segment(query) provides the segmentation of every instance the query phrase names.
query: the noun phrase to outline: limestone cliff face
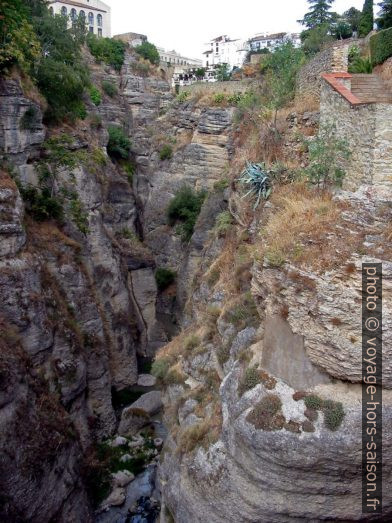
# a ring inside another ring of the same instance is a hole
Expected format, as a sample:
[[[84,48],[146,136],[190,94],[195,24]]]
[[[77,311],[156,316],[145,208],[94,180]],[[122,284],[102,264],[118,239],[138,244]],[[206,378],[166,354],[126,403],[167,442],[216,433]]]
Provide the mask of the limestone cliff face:
[[[262,256],[264,237],[259,233],[277,209],[269,202],[247,222],[235,223],[224,240],[215,232],[202,252],[201,263],[193,285],[194,291],[186,309],[187,315],[183,333],[162,351],[159,358],[183,376],[174,383],[170,374],[167,378],[165,400],[167,422],[170,432],[160,470],[166,513],[180,523],[208,520],[212,522],[369,521],[383,521],[391,516],[391,498],[385,489],[384,516],[363,516],[361,512],[361,425],[362,421],[361,354],[361,263],[375,259],[383,263],[385,340],[389,339],[391,277],[390,250],[385,236],[390,218],[388,199],[379,199],[371,187],[363,187],[355,193],[338,192],[334,198],[345,205],[338,228],[328,230],[328,245],[334,245],[327,270],[294,263],[275,266]],[[392,399],[390,377],[391,356],[387,340],[384,350],[383,435],[391,435]],[[309,408],[308,395],[342,414],[338,426],[330,424],[328,408]],[[385,436],[383,478],[387,484],[391,473],[389,436]],[[228,195],[230,209],[237,218],[235,191]],[[357,244],[346,254],[342,254],[342,244],[352,242],[354,237]],[[305,250],[312,238],[303,237]]]
[[[18,79],[1,79],[0,147],[5,169],[0,178],[0,270],[1,320],[6,327],[1,332],[2,345],[7,348],[4,364],[15,377],[15,391],[1,407],[0,430],[3,450],[10,449],[10,457],[15,453],[15,463],[2,462],[1,473],[6,499],[5,514],[31,521],[88,521],[90,510],[82,482],[82,450],[94,441],[115,433],[116,421],[111,400],[111,388],[122,389],[136,383],[138,374],[136,354],[146,355],[149,334],[156,324],[155,305],[157,290],[153,274],[154,260],[148,249],[142,246],[137,237],[137,209],[133,188],[126,175],[106,154],[108,135],[106,130],[108,123],[132,125],[131,114],[121,95],[102,104],[102,123],[93,128],[88,121],[77,126],[50,130],[43,128],[40,105],[25,97]],[[37,221],[26,215],[17,182],[22,191],[38,187],[42,180],[42,168],[47,165],[53,177],[51,195],[63,201],[65,213],[61,227],[53,222]],[[22,359],[49,386],[46,394],[67,421],[55,428],[55,413],[51,426],[46,426],[45,404],[18,363],[6,358],[11,352],[9,335],[11,331],[20,344]],[[58,430],[60,441],[55,459],[42,455],[44,483],[30,478],[28,464],[23,468],[20,462],[26,453],[39,449],[29,449],[30,431],[37,432],[38,444],[44,448],[48,430]],[[34,121],[24,128],[24,116],[29,109]],[[154,338],[161,344],[166,338],[159,328]],[[56,157],[56,146],[69,161]],[[16,481],[18,488],[10,488]],[[75,434],[69,439],[68,431]]]
[[[2,517],[17,521],[89,521],[91,513],[83,481],[83,453],[93,442],[115,434],[117,423],[111,400],[112,389],[121,390],[136,383],[138,375],[137,355],[151,357],[167,340],[173,327],[172,314],[180,311],[172,296],[158,294],[154,273],[155,266],[166,266],[179,271],[178,283],[184,302],[188,294],[188,281],[196,270],[202,248],[215,221],[215,217],[226,205],[222,193],[215,194],[208,199],[189,247],[184,246],[173,228],[166,226],[166,206],[176,190],[184,184],[199,188],[211,188],[229,159],[229,134],[232,111],[175,104],[167,81],[158,73],[154,76],[140,76],[135,69],[135,57],[128,53],[121,75],[97,64],[86,54],[93,80],[98,86],[103,79],[112,81],[118,87],[118,95],[104,96],[98,108],[86,99],[89,115],[86,121],[53,129],[42,125],[42,109],[39,103],[25,96],[18,78],[1,78],[0,151],[3,166],[0,176],[0,275],[1,369],[0,436],[2,449],[9,456],[1,463]],[[135,167],[133,179],[120,163],[112,162],[106,152],[109,125],[121,126],[131,138]],[[26,205],[32,205],[35,190],[43,186],[43,180],[49,184],[52,197],[62,202],[64,214],[60,220],[43,220],[26,211]],[[168,141],[173,144],[174,154],[170,160],[160,161],[159,148]]]

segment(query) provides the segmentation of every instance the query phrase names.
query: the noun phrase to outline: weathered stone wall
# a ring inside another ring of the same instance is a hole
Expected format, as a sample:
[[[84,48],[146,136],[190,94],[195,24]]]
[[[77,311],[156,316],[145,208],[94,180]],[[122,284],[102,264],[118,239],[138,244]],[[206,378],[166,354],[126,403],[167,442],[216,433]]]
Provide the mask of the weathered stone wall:
[[[320,113],[320,126],[335,125],[338,136],[347,142],[351,154],[345,165],[346,174],[344,185],[345,189],[356,190],[361,184],[374,185],[384,188],[392,186],[390,179],[392,172],[391,162],[392,153],[390,123],[392,115],[392,106],[388,104],[371,104],[353,105],[324,81],[321,90]],[[345,80],[348,88],[349,80]]]
[[[300,70],[297,81],[297,98],[302,100],[305,99],[315,102],[320,100],[320,96],[322,84],[321,74],[328,72],[346,72],[348,68],[348,53],[350,44],[335,45],[320,52]]]
[[[324,80],[322,80],[323,84],[321,89],[320,112],[320,127],[335,125],[338,136],[346,141],[351,152],[350,157],[347,161],[345,167],[346,172],[345,185],[348,189],[353,189],[362,183],[370,182],[372,177],[374,150],[375,132],[375,104],[370,104],[353,106],[342,96],[337,92]]]
[[[229,94],[233,94],[243,92],[252,88],[253,87],[259,86],[259,82],[250,79],[248,80],[232,81],[218,82],[204,83],[200,82],[187,86],[180,86],[180,92],[185,91],[192,93],[213,94],[222,93]]]

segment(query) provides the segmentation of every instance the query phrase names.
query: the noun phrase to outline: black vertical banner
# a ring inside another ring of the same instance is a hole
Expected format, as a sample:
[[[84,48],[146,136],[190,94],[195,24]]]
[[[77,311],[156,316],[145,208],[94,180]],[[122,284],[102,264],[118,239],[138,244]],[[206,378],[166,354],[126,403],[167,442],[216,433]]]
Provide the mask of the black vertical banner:
[[[363,263],[362,268],[362,510],[363,514],[382,514],[382,509],[382,263]]]

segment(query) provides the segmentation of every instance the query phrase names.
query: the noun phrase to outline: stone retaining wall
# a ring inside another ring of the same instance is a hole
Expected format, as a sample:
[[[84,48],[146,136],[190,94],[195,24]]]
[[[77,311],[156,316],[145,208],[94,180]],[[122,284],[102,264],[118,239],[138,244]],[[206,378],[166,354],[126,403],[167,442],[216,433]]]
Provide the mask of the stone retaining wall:
[[[247,80],[234,81],[216,82],[212,82],[208,83],[198,82],[194,84],[186,86],[180,86],[179,92],[187,91],[191,93],[214,94],[223,93],[228,94],[232,94],[244,92],[251,89],[260,86],[259,82],[251,79]]]
[[[348,67],[348,53],[349,49],[353,44],[353,42],[344,45],[340,44],[326,49],[319,53],[300,70],[297,81],[297,99],[301,100],[306,99],[312,102],[319,102],[322,83],[321,74],[330,72],[347,71]]]
[[[350,158],[345,162],[346,176],[344,182],[344,188],[348,190],[355,190],[361,185],[372,185],[390,189],[392,185],[392,131],[390,125],[392,118],[392,105],[379,103],[361,104],[352,104],[326,81],[322,78],[320,108],[320,126],[335,124],[338,137],[346,141],[351,152]],[[343,86],[350,88],[350,79],[344,79]]]

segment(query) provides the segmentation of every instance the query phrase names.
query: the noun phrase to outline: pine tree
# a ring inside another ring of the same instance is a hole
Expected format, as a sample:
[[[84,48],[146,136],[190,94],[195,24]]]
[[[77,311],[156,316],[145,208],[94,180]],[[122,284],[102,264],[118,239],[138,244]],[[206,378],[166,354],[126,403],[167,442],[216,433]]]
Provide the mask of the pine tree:
[[[344,11],[343,16],[347,21],[350,24],[352,31],[358,31],[360,22],[362,16],[362,12],[354,7],[352,7],[345,12]]]
[[[330,11],[331,7],[335,0],[307,0],[311,7],[308,13],[305,14],[303,20],[299,20],[300,23],[305,26],[309,29],[313,29],[330,23],[333,19],[335,14]]]
[[[364,37],[368,35],[373,29],[374,22],[373,5],[373,0],[365,0],[360,21],[359,28],[359,36]]]
[[[392,0],[386,0],[384,1],[383,1],[378,4],[381,8],[380,18],[377,21],[378,26],[383,29],[387,28],[392,27]]]

